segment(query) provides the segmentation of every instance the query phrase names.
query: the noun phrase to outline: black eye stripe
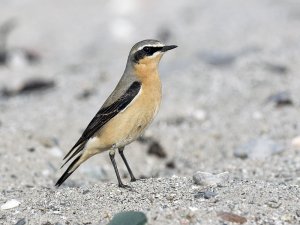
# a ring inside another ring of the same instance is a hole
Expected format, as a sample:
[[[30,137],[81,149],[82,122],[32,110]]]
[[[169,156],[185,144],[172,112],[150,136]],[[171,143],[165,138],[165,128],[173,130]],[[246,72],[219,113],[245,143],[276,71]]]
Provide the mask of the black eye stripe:
[[[150,46],[146,46],[134,53],[134,61],[137,62],[141,59],[145,57],[146,56],[150,56],[154,54],[154,53],[163,49],[163,47],[156,47]]]
[[[142,49],[146,54],[147,55],[149,56],[152,55],[156,52],[161,50],[163,47],[158,47],[146,46]]]

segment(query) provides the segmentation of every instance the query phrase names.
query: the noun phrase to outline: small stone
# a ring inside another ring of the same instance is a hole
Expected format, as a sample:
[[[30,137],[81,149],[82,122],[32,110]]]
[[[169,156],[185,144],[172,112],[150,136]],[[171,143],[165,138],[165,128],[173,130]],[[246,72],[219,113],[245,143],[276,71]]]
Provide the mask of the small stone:
[[[276,209],[280,207],[282,203],[275,200],[271,200],[266,203],[270,208],[275,208]]]
[[[125,211],[123,212],[117,213],[108,224],[109,225],[121,225],[119,224],[128,225],[144,225],[147,223],[147,219],[146,215],[142,212],[132,211]]]
[[[39,141],[44,147],[49,148],[56,146],[60,145],[59,144],[58,140],[56,139],[58,138],[51,137],[53,138],[45,137],[42,137],[38,138]]]
[[[5,210],[14,208],[19,206],[20,204],[20,202],[14,199],[7,201],[5,204],[1,205],[1,210]]]
[[[50,151],[51,155],[57,157],[57,158],[61,158],[63,155],[63,153],[61,149],[55,146],[51,148]]]
[[[44,223],[41,224],[44,225],[54,225],[48,221]]]
[[[171,194],[167,196],[166,195],[166,199],[170,201],[172,201],[176,198],[176,194]]]
[[[26,222],[25,218],[23,218],[19,220],[15,225],[25,225],[26,223]]]
[[[229,176],[229,173],[227,172],[222,173],[215,175],[210,173],[197,171],[193,176],[193,180],[195,184],[201,185],[205,185],[214,186],[219,185],[223,183],[228,180]]]
[[[297,217],[300,217],[300,210],[296,210],[296,213]]]
[[[33,147],[31,147],[27,149],[29,152],[34,152],[35,150],[35,148]]]
[[[51,80],[45,80],[38,78],[33,78],[31,79],[26,81],[18,87],[13,88],[9,89],[10,88],[4,88],[2,89],[0,94],[5,97],[10,97],[18,95],[34,93],[36,93],[53,88],[54,88],[55,84],[55,82]]]
[[[291,99],[290,93],[287,91],[281,91],[283,92],[279,92],[274,94],[269,97],[268,96],[267,102],[274,102],[277,107],[279,107],[293,105],[293,101]]]
[[[194,211],[200,210],[196,207],[189,207],[189,210],[192,212],[196,212]]]
[[[86,189],[87,190],[83,190],[82,194],[86,194],[90,192],[90,190]]]
[[[243,159],[249,158],[252,159],[265,159],[275,154],[276,154],[280,153],[284,151],[284,147],[281,145],[270,139],[266,138],[259,138],[257,139],[253,139],[249,141],[245,144],[241,146],[234,150],[234,156]]]
[[[281,216],[281,220],[285,221],[286,222],[290,223],[294,220],[294,216],[291,214],[283,214],[285,215]]]
[[[175,162],[174,161],[170,161],[166,163],[166,167],[170,169],[175,169],[176,167]]]
[[[210,191],[202,191],[204,192],[199,192],[193,196],[196,198],[200,198],[209,199],[216,196],[217,194],[216,192]]]
[[[150,145],[148,150],[148,154],[150,155],[154,155],[158,157],[159,158],[166,158],[167,154],[166,153],[160,144],[161,143],[156,142],[158,141],[153,141]]]
[[[288,70],[287,66],[281,64],[267,63],[265,65],[268,70],[274,73],[281,74],[285,74],[289,71]]]
[[[194,110],[192,113],[192,115],[196,120],[200,121],[204,121],[207,117],[207,115],[206,111],[200,109],[196,109],[198,110]]]
[[[218,211],[217,216],[226,221],[235,223],[244,224],[244,223],[248,221],[247,220],[246,218],[232,213],[224,212],[219,212]]]
[[[298,136],[294,138],[291,143],[293,147],[300,149],[300,136]]]
[[[95,92],[95,90],[93,89],[86,89],[81,92],[83,93],[81,93],[76,97],[80,100],[84,100],[87,99],[92,96]]]

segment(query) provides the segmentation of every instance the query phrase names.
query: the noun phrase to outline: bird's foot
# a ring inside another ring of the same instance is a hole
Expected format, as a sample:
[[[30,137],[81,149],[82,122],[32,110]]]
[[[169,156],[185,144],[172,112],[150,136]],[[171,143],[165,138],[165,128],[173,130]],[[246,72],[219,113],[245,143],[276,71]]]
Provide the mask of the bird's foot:
[[[128,185],[122,184],[124,183],[119,183],[119,185],[117,185],[121,188],[130,189],[132,189],[132,187]]]
[[[136,177],[132,177],[130,181],[130,182],[134,182],[140,180],[135,178]]]

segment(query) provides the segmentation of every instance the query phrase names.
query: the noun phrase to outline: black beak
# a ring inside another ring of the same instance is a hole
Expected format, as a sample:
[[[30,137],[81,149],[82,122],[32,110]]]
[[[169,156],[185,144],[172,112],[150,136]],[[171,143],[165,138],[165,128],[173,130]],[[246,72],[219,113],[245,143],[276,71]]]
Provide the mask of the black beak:
[[[163,49],[162,47],[161,52],[165,52],[178,47],[177,45],[171,45],[167,46],[163,46]]]

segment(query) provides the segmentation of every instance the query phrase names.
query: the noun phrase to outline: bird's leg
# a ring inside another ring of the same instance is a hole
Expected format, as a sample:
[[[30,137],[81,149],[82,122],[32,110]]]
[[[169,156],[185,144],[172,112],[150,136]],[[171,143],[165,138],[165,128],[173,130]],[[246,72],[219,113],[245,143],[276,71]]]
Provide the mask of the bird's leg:
[[[129,187],[128,185],[124,185],[121,180],[117,166],[115,160],[115,151],[113,148],[111,151],[110,149],[109,155],[115,171],[118,181],[118,186],[123,188],[127,188]]]
[[[137,180],[133,174],[129,165],[124,155],[124,147],[117,149],[119,150],[119,154],[120,154],[126,166],[131,178],[131,182],[133,182]]]

